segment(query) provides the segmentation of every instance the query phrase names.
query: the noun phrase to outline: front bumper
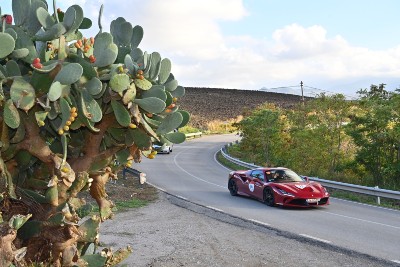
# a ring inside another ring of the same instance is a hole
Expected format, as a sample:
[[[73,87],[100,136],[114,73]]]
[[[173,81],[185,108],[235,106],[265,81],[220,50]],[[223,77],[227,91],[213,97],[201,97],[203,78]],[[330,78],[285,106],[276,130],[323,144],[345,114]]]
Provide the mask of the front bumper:
[[[293,198],[285,198],[282,203],[276,203],[276,204],[289,207],[312,207],[329,205],[329,197],[324,197],[314,202],[308,202],[307,199]]]

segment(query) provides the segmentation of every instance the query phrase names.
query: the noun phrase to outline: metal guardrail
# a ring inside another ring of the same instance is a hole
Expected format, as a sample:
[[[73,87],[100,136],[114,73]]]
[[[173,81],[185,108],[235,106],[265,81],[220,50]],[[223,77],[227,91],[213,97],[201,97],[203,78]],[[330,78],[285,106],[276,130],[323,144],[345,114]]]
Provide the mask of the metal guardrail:
[[[328,180],[321,179],[316,177],[307,177],[312,181],[316,181],[327,187],[357,193],[374,196],[377,197],[377,204],[380,204],[380,197],[391,199],[400,200],[400,192],[391,190],[381,189],[377,187],[370,187],[339,182]],[[238,165],[251,169],[256,168],[260,168],[261,166],[245,162],[230,156],[227,154],[226,147],[232,145],[230,142],[229,144],[221,148],[221,154],[228,160]]]
[[[185,134],[187,138],[195,138],[197,136],[201,137],[203,133],[202,132],[198,132],[196,133],[191,133]]]

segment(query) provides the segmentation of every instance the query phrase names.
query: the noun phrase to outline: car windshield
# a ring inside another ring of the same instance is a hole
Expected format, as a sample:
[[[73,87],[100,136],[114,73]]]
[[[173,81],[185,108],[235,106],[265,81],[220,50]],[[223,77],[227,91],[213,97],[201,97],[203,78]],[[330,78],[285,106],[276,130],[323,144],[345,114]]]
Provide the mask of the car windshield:
[[[284,169],[286,170],[275,170],[271,171],[271,172],[273,179],[274,182],[300,182],[304,181],[300,176],[293,171],[288,169]]]

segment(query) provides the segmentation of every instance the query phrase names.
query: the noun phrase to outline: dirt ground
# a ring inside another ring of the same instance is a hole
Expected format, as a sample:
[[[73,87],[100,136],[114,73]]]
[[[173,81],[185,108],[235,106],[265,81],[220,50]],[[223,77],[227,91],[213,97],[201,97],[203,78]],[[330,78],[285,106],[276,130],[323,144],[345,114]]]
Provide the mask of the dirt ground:
[[[146,183],[142,185],[139,182],[139,178],[131,174],[127,173],[125,179],[123,177],[121,171],[118,175],[118,180],[107,183],[106,191],[110,199],[115,202],[120,201],[127,201],[133,198],[142,200],[153,201],[158,198],[157,189],[151,186]]]
[[[113,220],[109,220],[103,223],[100,228],[100,241],[102,246],[111,247],[114,251],[119,248],[129,246],[133,249],[132,254],[119,266],[158,267],[195,266],[242,266],[247,267],[266,266],[270,267],[281,266],[297,266],[339,266],[343,267],[350,266],[396,266],[396,264],[380,260],[372,257],[319,242],[308,240],[287,232],[282,231],[240,218],[228,215],[178,198],[163,192],[158,191],[148,184],[140,185],[137,178],[129,176],[127,180],[121,178],[115,183],[107,184],[109,196],[116,201],[130,200],[132,197],[149,200],[150,204],[144,207],[117,212]]]

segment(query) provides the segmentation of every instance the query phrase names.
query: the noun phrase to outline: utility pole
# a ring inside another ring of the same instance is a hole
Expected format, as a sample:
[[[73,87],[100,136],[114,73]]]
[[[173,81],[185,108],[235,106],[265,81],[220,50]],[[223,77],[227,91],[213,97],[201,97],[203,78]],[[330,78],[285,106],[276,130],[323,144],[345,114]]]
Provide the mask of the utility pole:
[[[301,88],[301,93],[302,99],[301,97],[302,103],[304,106],[304,101],[303,86],[303,81],[300,82]]]

